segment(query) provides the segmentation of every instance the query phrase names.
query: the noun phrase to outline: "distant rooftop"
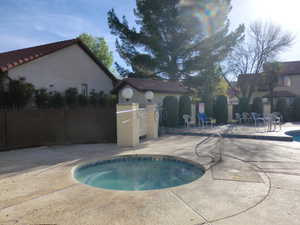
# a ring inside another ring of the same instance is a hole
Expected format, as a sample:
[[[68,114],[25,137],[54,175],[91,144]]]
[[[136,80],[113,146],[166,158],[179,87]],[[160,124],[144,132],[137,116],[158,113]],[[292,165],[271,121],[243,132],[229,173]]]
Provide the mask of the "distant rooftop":
[[[164,93],[187,94],[191,92],[191,90],[186,87],[180,82],[176,81],[160,80],[147,79],[129,78],[125,78],[118,83],[113,91],[113,93],[117,93],[120,89],[126,85],[128,85],[142,92],[149,91]]]

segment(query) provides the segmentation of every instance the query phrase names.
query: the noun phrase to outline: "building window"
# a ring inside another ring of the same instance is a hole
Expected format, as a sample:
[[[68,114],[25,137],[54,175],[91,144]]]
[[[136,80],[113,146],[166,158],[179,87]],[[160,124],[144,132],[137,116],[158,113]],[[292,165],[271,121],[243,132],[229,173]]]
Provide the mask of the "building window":
[[[88,96],[88,84],[82,84],[81,87],[81,94],[85,96]]]
[[[279,78],[279,82],[278,82],[280,87],[291,87],[291,81],[289,77],[288,76],[284,76]]]

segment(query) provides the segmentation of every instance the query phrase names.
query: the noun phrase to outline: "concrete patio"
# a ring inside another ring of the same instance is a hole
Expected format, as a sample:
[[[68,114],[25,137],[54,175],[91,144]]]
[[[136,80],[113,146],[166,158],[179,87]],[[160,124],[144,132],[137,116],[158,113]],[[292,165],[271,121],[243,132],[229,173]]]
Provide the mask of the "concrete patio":
[[[165,136],[157,140],[147,141],[135,148],[120,148],[113,144],[73,145],[34,148],[4,152],[0,152],[0,224],[60,224],[139,225],[197,225],[202,224],[225,225],[298,225],[300,220],[300,142],[283,142],[234,139],[225,139],[189,136]],[[202,164],[207,170],[203,177],[189,184],[172,188],[153,191],[137,191],[133,192],[105,190],[92,187],[79,183],[71,177],[71,169],[80,163],[98,159],[102,160],[121,154],[161,154],[182,157]],[[212,158],[218,159],[220,150],[223,156],[222,162],[216,164]]]

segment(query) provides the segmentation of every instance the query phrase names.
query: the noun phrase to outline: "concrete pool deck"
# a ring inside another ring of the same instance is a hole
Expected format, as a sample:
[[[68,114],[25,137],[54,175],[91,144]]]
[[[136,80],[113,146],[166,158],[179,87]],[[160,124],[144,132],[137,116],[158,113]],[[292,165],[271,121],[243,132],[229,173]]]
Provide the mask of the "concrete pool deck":
[[[225,225],[298,225],[300,220],[300,142],[281,142],[235,139],[225,139],[185,136],[165,136],[157,140],[146,141],[136,148],[120,148],[113,144],[76,145],[34,148],[4,152],[0,152],[0,224],[51,224],[136,225],[197,225],[202,224]],[[188,159],[202,164],[207,170],[203,177],[189,184],[172,188],[152,191],[138,191],[134,192],[105,190],[92,187],[79,183],[70,175],[73,167],[84,162],[107,159],[113,156],[126,154],[153,154],[172,155]],[[219,156],[219,149],[224,153],[222,162],[215,164]]]

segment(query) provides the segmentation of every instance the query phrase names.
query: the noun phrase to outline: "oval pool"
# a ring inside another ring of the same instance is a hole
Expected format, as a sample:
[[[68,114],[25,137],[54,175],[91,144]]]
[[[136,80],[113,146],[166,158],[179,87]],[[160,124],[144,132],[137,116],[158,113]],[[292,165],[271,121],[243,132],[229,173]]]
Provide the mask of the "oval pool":
[[[201,177],[205,171],[201,166],[193,163],[186,160],[175,157],[167,156],[147,156],[131,155],[129,156],[122,156],[114,158],[110,160],[101,161],[80,166],[74,170],[74,177],[80,182],[92,186],[106,189],[131,191],[138,190],[151,190],[167,188],[181,185],[189,183]]]
[[[289,131],[284,134],[286,134],[293,137],[293,140],[296,141],[300,142],[300,130],[295,130],[293,131]]]

